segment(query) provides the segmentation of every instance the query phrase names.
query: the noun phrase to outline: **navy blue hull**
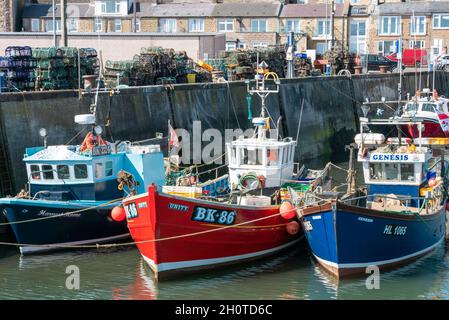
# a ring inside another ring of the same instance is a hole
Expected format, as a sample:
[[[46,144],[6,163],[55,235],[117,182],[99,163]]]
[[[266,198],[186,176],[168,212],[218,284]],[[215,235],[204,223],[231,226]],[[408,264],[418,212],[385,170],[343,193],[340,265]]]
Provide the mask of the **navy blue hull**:
[[[444,205],[439,212],[429,215],[397,214],[351,206],[337,202],[319,207],[307,209],[304,213],[302,221],[306,237],[313,254],[322,266],[336,276],[344,276],[365,273],[368,266],[375,265],[382,269],[396,266],[415,259],[428,253],[438,245],[444,238],[446,230],[446,213]]]
[[[121,238],[125,238],[129,236],[129,232],[125,221],[119,223],[115,221],[110,217],[110,213],[115,204],[76,213],[47,219],[30,222],[13,224],[11,226],[18,244],[27,244],[19,247],[22,254],[28,254],[44,252],[61,249],[69,249],[71,245],[79,245],[113,241]],[[48,206],[42,204],[42,201],[38,201],[14,199],[8,203],[0,203],[0,208],[10,223],[18,221],[34,219],[41,219],[45,217],[53,216],[78,210],[93,206],[88,205],[82,206],[74,206],[73,204],[53,203],[48,202]],[[47,247],[41,245],[52,245]]]

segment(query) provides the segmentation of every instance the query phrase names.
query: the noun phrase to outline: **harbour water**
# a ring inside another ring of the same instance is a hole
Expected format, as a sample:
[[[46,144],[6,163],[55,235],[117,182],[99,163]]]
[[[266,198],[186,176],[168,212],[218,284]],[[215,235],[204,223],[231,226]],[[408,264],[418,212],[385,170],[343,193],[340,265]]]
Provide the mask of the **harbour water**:
[[[80,250],[42,255],[21,257],[14,248],[0,248],[0,299],[198,299],[364,299],[449,299],[449,254],[446,243],[442,243],[429,255],[403,268],[380,274],[379,289],[367,289],[366,284],[367,277],[336,281],[333,277],[324,272],[313,260],[308,250],[306,242],[293,249],[271,258],[219,270],[202,272],[183,278],[159,283],[155,281],[151,272],[144,263],[135,247],[108,249]],[[71,266],[77,266],[80,277],[80,288],[70,290],[65,286]],[[319,161],[308,163],[311,168],[319,168]],[[340,163],[343,167],[348,164]]]

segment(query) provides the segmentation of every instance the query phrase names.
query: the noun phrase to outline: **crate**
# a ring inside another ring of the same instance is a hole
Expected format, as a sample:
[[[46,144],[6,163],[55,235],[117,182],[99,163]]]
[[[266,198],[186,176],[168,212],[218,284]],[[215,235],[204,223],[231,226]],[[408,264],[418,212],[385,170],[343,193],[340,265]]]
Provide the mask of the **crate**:
[[[162,192],[167,194],[180,196],[190,198],[194,198],[202,196],[202,189],[201,187],[193,186],[163,186],[162,188]]]

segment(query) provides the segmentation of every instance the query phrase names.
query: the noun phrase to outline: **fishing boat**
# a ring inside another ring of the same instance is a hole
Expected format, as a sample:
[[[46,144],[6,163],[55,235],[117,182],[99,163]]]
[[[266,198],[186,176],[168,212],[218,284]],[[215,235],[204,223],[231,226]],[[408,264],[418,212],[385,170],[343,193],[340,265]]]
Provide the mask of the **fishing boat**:
[[[62,145],[46,146],[47,133],[44,128],[39,132],[44,139],[44,146],[27,148],[23,159],[28,177],[28,188],[15,196],[0,199],[0,207],[12,229],[22,255],[44,252],[76,246],[114,241],[129,237],[125,217],[114,216],[114,208],[121,204],[121,199],[126,195],[117,176],[121,170],[133,173],[136,187],[143,192],[152,183],[165,184],[164,159],[158,144],[138,146],[125,141],[112,143],[103,139],[101,126],[96,125],[95,114],[75,115],[75,123],[91,127],[81,145]],[[143,166],[152,170],[141,170]]]
[[[293,158],[296,145],[296,141],[291,138],[268,137],[270,118],[265,116],[266,110],[265,100],[268,95],[279,91],[279,81],[274,75],[276,88],[268,84],[271,73],[258,71],[255,82],[255,87],[251,88],[248,81],[248,93],[258,95],[261,99],[261,116],[251,120],[256,127],[255,135],[251,138],[241,137],[227,144],[227,154],[229,158],[228,174],[205,182],[187,186],[164,186],[161,191],[157,186],[149,186],[148,192],[126,198],[123,202],[131,235],[142,256],[154,273],[156,278],[160,279],[201,269],[218,267],[259,258],[274,254],[293,245],[302,239],[303,235],[295,218],[294,209],[280,216],[281,203],[279,190],[287,180],[295,179]],[[224,197],[219,195],[222,190],[228,190]],[[305,187],[309,181],[305,181],[301,186]]]
[[[343,195],[325,199],[318,193],[310,195],[316,203],[311,204],[292,193],[293,202],[299,207],[297,212],[303,227],[311,252],[321,266],[332,274],[338,277],[362,274],[366,274],[367,267],[374,266],[384,269],[396,267],[416,259],[432,251],[444,240],[446,229],[446,208],[447,164],[441,143],[433,145],[431,141],[419,140],[415,143],[407,141],[399,135],[395,138],[386,138],[381,134],[371,132],[370,127],[381,126],[400,127],[404,125],[415,125],[422,129],[422,123],[403,119],[370,119],[363,117],[360,121],[360,133],[356,135],[357,159],[362,165],[366,189],[358,190],[353,186]]]
[[[411,138],[419,138],[419,134],[423,138],[449,138],[449,114],[448,105],[449,99],[442,96],[438,96],[437,90],[431,92],[428,88],[424,88],[422,92],[417,91],[416,95],[403,106],[403,111],[400,116],[401,119],[408,120],[416,119],[422,122],[422,126],[421,131],[413,121],[409,121],[409,123],[402,126],[402,130]]]

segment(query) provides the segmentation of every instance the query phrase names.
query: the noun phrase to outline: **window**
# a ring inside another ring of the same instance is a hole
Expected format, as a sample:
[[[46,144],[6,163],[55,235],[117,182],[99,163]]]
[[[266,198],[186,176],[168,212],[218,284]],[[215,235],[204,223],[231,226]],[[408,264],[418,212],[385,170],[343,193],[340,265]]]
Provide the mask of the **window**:
[[[46,180],[50,180],[54,179],[54,174],[53,169],[51,165],[42,165],[42,169],[43,179]]]
[[[95,178],[97,178],[98,179],[103,177],[103,163],[96,163],[95,166]]]
[[[290,20],[286,20],[285,31],[286,32],[300,32],[300,20],[298,19],[288,19]]]
[[[328,35],[330,35],[330,19],[319,19],[317,22],[316,36],[321,37]]]
[[[415,178],[414,177],[414,164],[400,164],[401,178],[402,181],[414,182]]]
[[[133,21],[133,28],[135,28],[135,32],[140,32],[141,30],[141,22],[139,18],[136,18],[134,22],[134,18]]]
[[[225,50],[228,51],[232,51],[236,49],[236,43],[234,42],[226,42],[226,45]]]
[[[381,180],[382,178],[382,164],[380,163],[370,163],[369,167],[370,167],[369,173],[370,175],[370,180]]]
[[[160,32],[162,32],[171,33],[176,32],[176,19],[160,19],[159,22],[159,28]]]
[[[74,165],[74,170],[75,178],[78,179],[84,179],[88,178],[87,167],[87,165],[83,164],[78,164]]]
[[[413,17],[412,15],[411,20],[410,26],[411,28],[411,32],[410,30],[411,35],[425,35],[426,33],[426,17],[424,16],[417,16]]]
[[[107,14],[120,13],[120,1],[118,0],[106,0],[101,3],[101,13]]]
[[[267,151],[267,155],[268,165],[273,166],[274,166],[278,165],[279,157],[279,150],[277,149],[268,149]]]
[[[397,163],[384,163],[384,172],[385,176],[384,177],[386,181],[391,180],[389,181],[398,180],[399,174],[399,164]]]
[[[379,41],[378,44],[378,53],[384,55],[386,55],[395,52],[396,49],[394,41]]]
[[[366,34],[366,22],[364,21],[352,21],[350,25],[350,35],[353,36],[365,36]]]
[[[448,29],[449,27],[449,13],[447,14],[437,14],[433,16],[433,28],[436,29]]]
[[[69,165],[57,165],[57,175],[58,179],[70,179]]]
[[[253,48],[257,48],[266,47],[264,48],[268,47],[268,43],[266,42],[253,42]]]
[[[424,49],[425,47],[425,41],[423,40],[410,40],[409,45],[411,49],[416,48],[420,49]]]
[[[255,149],[257,148],[251,149],[243,148],[241,151],[242,161],[241,163],[245,165],[262,165],[262,149]]]
[[[430,112],[435,113],[435,109],[434,104],[427,103],[423,103],[421,107],[421,111],[426,112]]]
[[[115,19],[114,22],[114,31],[117,32],[121,32],[122,30],[122,23],[121,19]]]
[[[380,19],[379,27],[378,31],[379,35],[399,35],[400,33],[400,17],[398,16],[381,16]]]
[[[263,19],[252,19],[251,22],[251,32],[267,32],[267,21]]]
[[[316,48],[316,53],[319,54],[324,54],[327,50],[327,44],[325,43],[317,43]]]
[[[49,19],[45,21],[45,28],[46,32],[53,32],[53,20],[51,19]],[[57,32],[61,31],[61,21],[58,19],[57,18],[55,22],[56,24],[56,30]]]
[[[204,32],[204,19],[189,19],[189,32]]]
[[[97,32],[102,32],[103,30],[103,23],[101,18],[97,17],[95,17],[94,22],[94,31]]]
[[[68,21],[68,31],[71,32],[78,32],[79,23],[79,19],[77,18],[69,18]]]
[[[107,161],[105,164],[105,176],[112,176],[113,174],[113,165],[112,161]]]
[[[40,31],[39,24],[40,24],[40,20],[38,19],[31,19],[31,31],[34,32],[38,32]]]
[[[31,165],[30,168],[31,174],[31,178],[35,180],[39,180],[41,179],[41,175],[39,166],[37,165]]]
[[[218,31],[221,32],[233,32],[234,30],[234,19],[219,19],[218,22]]]

